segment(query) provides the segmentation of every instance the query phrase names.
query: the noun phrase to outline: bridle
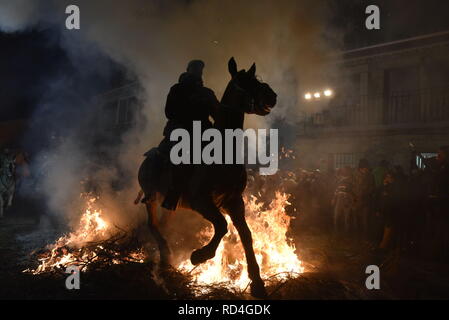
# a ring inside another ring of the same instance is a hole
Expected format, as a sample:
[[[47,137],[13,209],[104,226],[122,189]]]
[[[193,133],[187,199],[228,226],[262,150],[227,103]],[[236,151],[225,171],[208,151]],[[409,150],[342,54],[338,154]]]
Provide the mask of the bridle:
[[[249,108],[243,110],[239,109],[233,109],[242,113],[246,113],[253,114],[255,113],[256,103],[255,99],[253,94],[252,94],[246,89],[245,89],[239,85],[237,80],[233,79],[232,78],[231,83],[231,84],[236,91],[242,94],[243,99],[245,102],[248,101]]]

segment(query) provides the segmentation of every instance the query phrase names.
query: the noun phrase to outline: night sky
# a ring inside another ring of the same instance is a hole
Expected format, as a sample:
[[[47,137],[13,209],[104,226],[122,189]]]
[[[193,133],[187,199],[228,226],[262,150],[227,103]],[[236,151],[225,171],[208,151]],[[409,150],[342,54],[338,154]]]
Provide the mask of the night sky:
[[[83,92],[83,98],[88,99],[97,93],[122,85],[125,80],[123,68],[104,56],[100,57],[97,66],[102,66],[98,73],[88,68],[81,70],[75,66],[60,45],[60,35],[57,31],[50,29],[10,34],[0,33],[0,99],[1,103],[0,112],[0,120],[10,120],[26,118],[32,116],[39,101],[43,100],[48,91],[48,87],[53,81],[63,79],[67,84],[62,90],[73,92],[74,96],[79,92]],[[69,93],[65,92],[60,96],[71,97]],[[86,87],[86,83],[95,83],[90,87]]]
[[[59,45],[59,36],[57,31],[50,29],[35,31],[21,33],[9,34],[0,33],[0,120],[16,119],[29,117],[45,92],[44,84],[63,75],[71,75],[73,82],[95,80],[96,86],[95,91],[107,90],[124,82],[122,69],[110,61],[111,70],[110,79],[93,74],[85,75],[80,75],[76,73],[71,62]],[[449,2],[440,0],[387,0],[370,2],[357,0],[329,0],[331,11],[330,28],[343,31],[345,48],[349,49],[371,45],[377,43],[445,30],[449,30]],[[381,9],[381,31],[367,31],[364,26],[366,17],[365,9],[368,4],[377,4]]]
[[[31,112],[36,100],[40,98],[41,93],[39,92],[40,84],[67,68],[68,60],[64,53],[49,35],[51,35],[51,31],[33,32],[14,34],[10,34],[0,33],[0,44],[1,48],[0,59],[0,99],[1,103],[0,116],[3,119],[12,119],[21,118],[27,115]]]

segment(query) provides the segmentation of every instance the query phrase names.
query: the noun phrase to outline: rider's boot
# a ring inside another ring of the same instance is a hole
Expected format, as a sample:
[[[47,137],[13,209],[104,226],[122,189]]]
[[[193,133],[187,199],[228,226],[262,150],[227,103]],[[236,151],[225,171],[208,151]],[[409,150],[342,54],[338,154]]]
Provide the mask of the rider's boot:
[[[171,211],[175,211],[177,209],[177,205],[181,196],[182,186],[180,182],[186,180],[184,169],[182,166],[178,165],[179,166],[172,166],[171,171],[169,177],[169,182],[170,180],[168,191],[163,202],[161,206],[166,209]]]
[[[163,202],[161,206],[166,209],[171,211],[175,211],[177,208],[177,207],[181,193],[180,191],[174,188],[170,188],[167,193]]]

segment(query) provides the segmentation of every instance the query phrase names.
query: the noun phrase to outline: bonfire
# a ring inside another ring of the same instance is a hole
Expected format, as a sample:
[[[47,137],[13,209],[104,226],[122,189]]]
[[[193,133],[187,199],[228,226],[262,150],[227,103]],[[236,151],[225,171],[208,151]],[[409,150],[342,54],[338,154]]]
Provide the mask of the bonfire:
[[[291,218],[285,213],[285,208],[288,204],[288,194],[276,192],[276,198],[269,204],[268,209],[263,209],[264,203],[253,196],[245,196],[247,222],[252,232],[254,249],[261,271],[261,275],[263,279],[279,280],[286,279],[293,275],[303,273],[301,262],[298,258],[294,244],[287,238],[286,234],[290,225]],[[246,261],[237,230],[233,226],[230,218],[226,215],[229,232],[223,239],[214,258],[201,265],[195,267],[187,260],[180,263],[178,268],[193,275],[195,282],[206,287],[212,284],[221,284],[233,289],[245,290],[250,281],[246,271]],[[210,227],[202,231],[199,236],[203,239],[204,245],[212,237],[214,228]]]
[[[100,269],[114,264],[135,263],[145,263],[149,258],[136,236],[119,228],[107,220],[107,216],[98,205],[98,197],[89,196],[86,201],[86,207],[80,218],[78,226],[70,233],[61,237],[38,254],[39,264],[37,268],[24,270],[35,274],[63,271],[69,266],[76,265],[84,272],[93,268]],[[254,249],[261,271],[262,279],[276,281],[288,279],[303,272],[303,268],[297,255],[295,246],[286,235],[292,218],[286,214],[285,208],[289,205],[287,193],[275,192],[275,196],[270,203],[266,204],[255,196],[247,194],[245,197],[247,222],[252,232]],[[195,267],[187,260],[180,262],[175,268],[192,280],[192,285],[199,289],[198,295],[206,294],[208,289],[214,286],[220,286],[227,289],[242,292],[247,288],[250,282],[246,270],[246,261],[241,243],[237,231],[233,226],[230,218],[226,217],[228,221],[228,233],[224,238],[217,250],[215,257],[203,264]],[[209,241],[213,234],[213,228],[209,227],[200,231],[197,236],[203,245]]]
[[[137,238],[124,231],[106,220],[105,216],[97,203],[100,198],[83,194],[81,198],[86,198],[86,207],[75,230],[59,238],[53,243],[37,254],[40,265],[35,269],[28,269],[24,271],[37,274],[61,271],[64,272],[68,266],[74,265],[80,268],[81,271],[87,271],[91,266],[102,267],[113,264],[118,264],[126,262],[134,262],[143,263],[146,257],[142,248],[139,248]]]

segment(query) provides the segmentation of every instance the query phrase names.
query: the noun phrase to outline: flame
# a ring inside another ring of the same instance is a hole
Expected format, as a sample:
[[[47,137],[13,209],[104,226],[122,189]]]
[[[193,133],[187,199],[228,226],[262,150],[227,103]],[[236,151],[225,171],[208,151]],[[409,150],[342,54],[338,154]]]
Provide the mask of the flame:
[[[296,253],[296,249],[292,241],[286,235],[292,218],[286,214],[285,208],[289,205],[287,193],[275,192],[275,196],[271,203],[267,206],[254,195],[245,196],[246,220],[252,233],[254,251],[258,262],[263,279],[282,280],[286,279],[292,275],[302,273],[304,269]],[[117,232],[105,218],[100,208],[96,205],[98,198],[91,197],[87,201],[86,207],[80,218],[79,224],[75,231],[61,237],[53,244],[48,246],[45,255],[39,259],[40,265],[34,270],[24,270],[36,274],[53,271],[72,265],[82,266],[82,271],[86,271],[90,262],[95,262],[98,258],[97,252],[103,249],[102,241],[108,239]],[[208,291],[207,286],[220,283],[230,289],[244,290],[250,282],[247,273],[247,265],[245,255],[238,233],[229,216],[225,216],[228,222],[228,232],[219,245],[214,258],[196,267],[191,264],[189,260],[182,261],[177,267],[181,272],[190,273],[195,283],[205,288],[199,291]],[[126,260],[143,263],[146,258],[145,252],[142,249],[127,253]],[[209,227],[202,230],[198,235],[202,245],[208,243],[213,234],[213,227]],[[118,264],[123,262],[123,258],[119,260],[114,258],[119,256],[121,252],[113,251],[111,264]]]
[[[76,265],[82,267],[82,272],[87,270],[87,262],[91,263],[96,261],[98,257],[95,249],[101,250],[105,248],[100,244],[102,240],[106,240],[117,233],[105,219],[101,209],[97,208],[96,204],[98,197],[91,197],[86,202],[86,207],[84,212],[81,216],[77,229],[67,235],[61,237],[51,245],[47,246],[48,250],[43,257],[39,259],[40,265],[34,270],[27,269],[23,272],[30,272],[34,274],[38,274],[52,271],[72,265]],[[145,256],[142,250],[129,253],[129,260],[143,263]],[[96,242],[100,243],[95,248],[85,249],[88,245]],[[116,264],[121,262],[114,258],[111,263]],[[119,255],[118,251],[115,255]]]
[[[245,197],[246,209],[246,219],[249,227],[252,232],[254,252],[260,267],[262,279],[285,279],[292,274],[302,273],[304,271],[301,262],[298,258],[294,244],[287,238],[286,233],[290,225],[291,217],[286,214],[285,208],[289,203],[287,194],[276,192],[275,198],[268,207],[264,209],[264,203],[258,200],[255,196]],[[178,266],[181,271],[188,272],[193,276],[193,280],[200,285],[210,285],[216,283],[224,283],[229,287],[244,290],[248,285],[250,281],[247,274],[247,266],[245,257],[238,233],[229,216],[226,216],[229,231],[220,244],[214,258],[201,265],[194,267],[189,260],[182,261]],[[213,227],[200,231],[202,245],[206,244],[213,234]]]
[[[108,223],[103,219],[101,209],[93,208],[98,198],[90,198],[87,202],[87,207],[84,213],[80,219],[79,227],[76,232],[71,233],[67,238],[66,245],[75,244],[79,245],[90,241],[99,240],[105,238],[108,228]]]

